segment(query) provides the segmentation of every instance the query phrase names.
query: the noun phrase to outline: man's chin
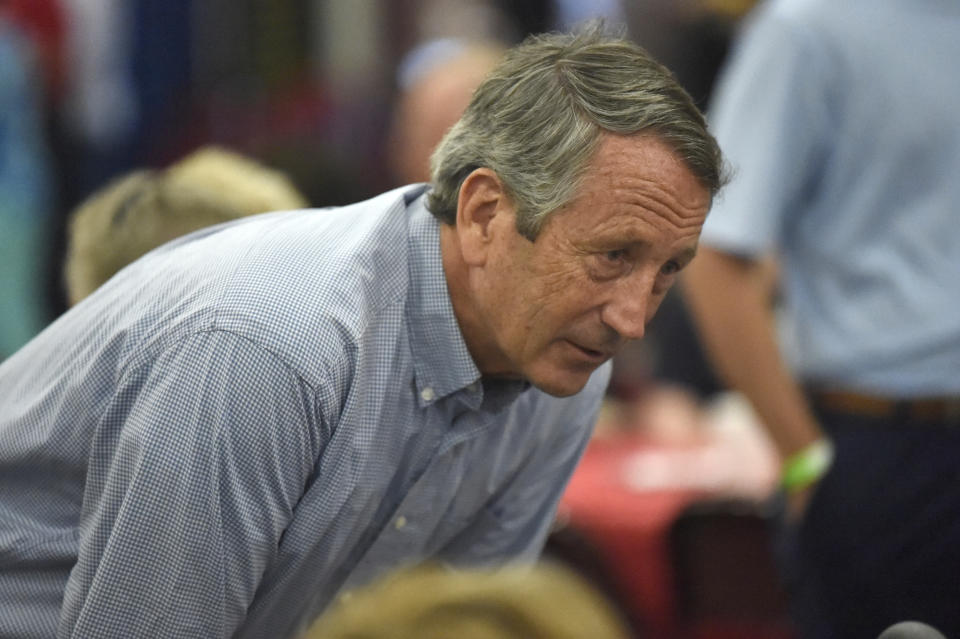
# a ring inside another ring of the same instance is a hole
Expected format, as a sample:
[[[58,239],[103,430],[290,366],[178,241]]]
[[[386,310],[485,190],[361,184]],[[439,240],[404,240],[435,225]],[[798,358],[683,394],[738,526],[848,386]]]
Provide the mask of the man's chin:
[[[540,390],[550,395],[557,397],[568,397],[579,393],[586,385],[593,371],[593,370],[584,372],[578,371],[576,373],[565,371],[562,373],[555,372],[551,375],[533,376],[527,378],[530,383]]]

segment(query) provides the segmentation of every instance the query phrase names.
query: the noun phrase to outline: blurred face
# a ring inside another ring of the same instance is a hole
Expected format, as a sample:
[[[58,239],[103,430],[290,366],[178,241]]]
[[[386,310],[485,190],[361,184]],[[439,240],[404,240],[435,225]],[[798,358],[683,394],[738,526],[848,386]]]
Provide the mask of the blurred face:
[[[481,266],[470,270],[469,280],[474,302],[473,335],[467,334],[468,344],[481,371],[488,375],[522,376],[547,393],[565,397],[581,390],[592,372],[630,340],[639,338],[679,273],[694,256],[699,234],[709,207],[710,195],[666,144],[650,136],[608,136],[601,143],[575,200],[552,214],[533,243],[516,232],[514,210],[509,204],[499,206],[486,224],[489,235]]]
[[[430,181],[430,156],[447,131],[456,123],[467,107],[474,91],[499,60],[503,52],[492,45],[475,44],[451,58],[439,63],[405,91],[397,105],[391,132],[391,163],[395,178],[399,184]]]

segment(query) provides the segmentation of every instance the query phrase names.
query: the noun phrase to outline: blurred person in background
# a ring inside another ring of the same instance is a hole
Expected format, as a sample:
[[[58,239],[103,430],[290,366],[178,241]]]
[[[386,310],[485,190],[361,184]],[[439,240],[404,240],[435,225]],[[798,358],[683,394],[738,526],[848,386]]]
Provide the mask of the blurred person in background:
[[[960,91],[955,65],[960,56],[960,6],[953,2],[773,0],[760,6],[748,25],[712,103],[711,120],[736,176],[704,226],[703,247],[684,282],[704,336],[721,374],[750,398],[784,459],[783,484],[789,498],[792,523],[784,538],[786,571],[802,636],[813,639],[874,637],[893,622],[916,618],[938,627],[949,636],[960,636],[960,349],[960,233],[957,229],[956,203],[960,198],[960,120],[956,112]],[[774,311],[760,276],[763,256],[775,255],[781,271],[781,305]]]
[[[451,571],[440,566],[428,565],[391,574],[366,587],[347,593],[303,635],[302,639],[440,639],[452,637],[460,639],[625,639],[628,635],[622,619],[608,601],[586,581],[560,565],[543,563],[533,567],[508,567],[497,570],[473,570]]]
[[[393,112],[388,143],[391,171],[397,185],[429,181],[430,175],[429,159],[436,146],[465,110],[475,89],[502,57],[506,46],[493,40],[466,40],[458,38],[443,38],[430,41],[418,46],[406,56],[398,71],[399,94]]]
[[[296,635],[344,589],[361,585],[399,566],[432,559],[461,567],[537,558],[554,517],[557,501],[589,438],[609,375],[608,360],[626,341],[640,337],[666,291],[693,257],[702,220],[724,179],[720,152],[695,105],[667,71],[636,45],[594,29],[535,38],[510,51],[484,82],[432,158],[432,183],[394,190],[353,206],[260,215],[195,232],[166,244],[118,272],[0,367],[0,635],[286,637]]]
[[[240,154],[218,147],[204,147],[162,171],[148,170],[135,171],[116,179],[93,194],[77,208],[70,217],[64,275],[69,302],[72,306],[85,298],[122,268],[153,249],[177,237],[202,228],[258,213],[303,208],[307,205],[306,200],[283,174]]]
[[[43,83],[37,50],[22,30],[11,20],[4,3],[0,2],[0,361],[14,352],[44,327],[51,317],[45,295],[47,249],[50,243],[51,208],[49,162],[42,115],[44,98]]]

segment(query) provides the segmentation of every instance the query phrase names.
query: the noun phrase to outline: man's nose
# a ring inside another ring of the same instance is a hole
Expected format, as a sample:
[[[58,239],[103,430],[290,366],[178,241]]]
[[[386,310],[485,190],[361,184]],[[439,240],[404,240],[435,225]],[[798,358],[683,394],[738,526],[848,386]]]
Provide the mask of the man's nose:
[[[601,318],[604,323],[625,339],[629,340],[642,338],[644,334],[649,312],[653,303],[655,276],[643,273],[634,273],[629,277],[622,280],[613,292],[613,297],[602,307]]]

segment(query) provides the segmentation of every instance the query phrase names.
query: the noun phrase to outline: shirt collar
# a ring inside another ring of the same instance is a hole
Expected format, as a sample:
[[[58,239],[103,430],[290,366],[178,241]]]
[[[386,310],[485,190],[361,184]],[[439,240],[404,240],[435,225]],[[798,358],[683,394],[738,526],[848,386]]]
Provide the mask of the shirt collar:
[[[421,405],[427,405],[464,388],[469,392],[468,403],[476,409],[483,400],[483,390],[480,372],[471,357],[455,316],[444,273],[440,247],[440,222],[425,208],[425,188],[407,193],[410,286],[406,310],[409,337],[413,356],[418,398]]]

